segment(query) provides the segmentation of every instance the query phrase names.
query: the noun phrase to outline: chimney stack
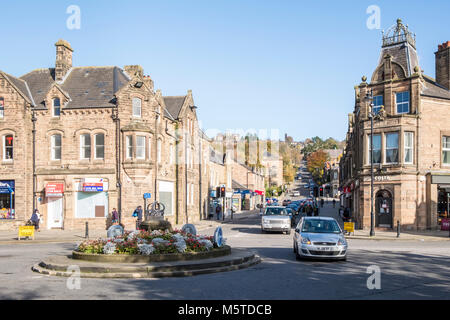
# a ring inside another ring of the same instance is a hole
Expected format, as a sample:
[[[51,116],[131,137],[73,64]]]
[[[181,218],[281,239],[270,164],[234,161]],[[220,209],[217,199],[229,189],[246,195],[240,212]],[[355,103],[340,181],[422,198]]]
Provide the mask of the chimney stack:
[[[59,82],[63,80],[68,71],[72,68],[72,56],[73,50],[68,42],[61,39],[55,44],[56,48],[56,52],[55,75],[55,81]]]
[[[436,82],[450,91],[450,41],[448,41],[438,46],[438,50],[435,54],[436,70]]]

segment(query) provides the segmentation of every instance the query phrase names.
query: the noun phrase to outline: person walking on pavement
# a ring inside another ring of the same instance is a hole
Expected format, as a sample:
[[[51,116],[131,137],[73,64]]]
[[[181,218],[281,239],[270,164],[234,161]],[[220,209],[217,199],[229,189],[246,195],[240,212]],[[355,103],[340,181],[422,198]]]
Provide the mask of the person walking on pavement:
[[[334,198],[332,202],[333,204],[333,208],[335,208],[336,202],[336,201]]]
[[[307,215],[308,216],[312,216],[312,208],[310,204],[308,204],[305,210]]]
[[[115,225],[119,223],[119,216],[117,211],[116,208],[113,208],[112,215],[112,224]]]
[[[220,218],[220,214],[222,209],[221,210],[221,206],[219,203],[216,207],[217,220],[221,219]]]
[[[317,205],[315,205],[314,208],[314,216],[319,216],[319,209]]]
[[[132,216],[137,218],[136,223],[136,230],[139,230],[141,222],[142,222],[142,207],[140,206],[138,206],[133,213],[133,215]]]
[[[320,202],[321,204],[322,209],[324,205],[324,199],[322,198]]]
[[[40,216],[38,209],[35,209],[32,215],[30,220],[31,220],[35,228],[38,232],[40,232],[39,228]]]

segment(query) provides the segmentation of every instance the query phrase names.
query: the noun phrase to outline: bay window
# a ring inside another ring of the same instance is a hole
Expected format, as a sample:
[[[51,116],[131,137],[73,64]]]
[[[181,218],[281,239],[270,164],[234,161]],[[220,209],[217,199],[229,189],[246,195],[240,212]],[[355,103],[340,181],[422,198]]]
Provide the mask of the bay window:
[[[405,132],[404,135],[404,163],[407,164],[412,164],[413,162],[413,132]]]
[[[128,159],[132,159],[133,157],[133,136],[129,135],[131,136],[126,136],[126,158]]]
[[[385,160],[385,163],[390,164],[394,163],[398,163],[398,158],[399,160],[398,153],[398,137],[399,137],[398,133],[387,133],[386,136]]]
[[[145,141],[146,143],[146,137],[144,136],[137,136],[136,139],[136,158],[139,159],[145,159],[146,150],[146,146]]]

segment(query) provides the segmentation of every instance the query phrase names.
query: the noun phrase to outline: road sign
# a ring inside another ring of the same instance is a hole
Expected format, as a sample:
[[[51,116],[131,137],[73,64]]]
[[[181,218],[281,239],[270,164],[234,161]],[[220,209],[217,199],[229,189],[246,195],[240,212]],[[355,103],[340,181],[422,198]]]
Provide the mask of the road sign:
[[[19,229],[18,240],[20,240],[22,236],[23,237],[32,237],[34,241],[35,233],[34,235],[35,229],[35,227],[33,226],[20,226]]]
[[[144,193],[144,199],[150,199],[151,197],[151,193]]]
[[[344,222],[344,230],[350,233],[354,233],[354,231],[355,223],[353,222]]]

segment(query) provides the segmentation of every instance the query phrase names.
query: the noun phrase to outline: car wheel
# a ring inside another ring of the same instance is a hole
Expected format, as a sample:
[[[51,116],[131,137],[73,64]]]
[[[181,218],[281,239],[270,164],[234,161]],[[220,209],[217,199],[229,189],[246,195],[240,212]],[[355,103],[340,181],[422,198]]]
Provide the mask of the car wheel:
[[[297,250],[295,242],[294,241],[293,248],[293,252],[296,253],[297,253]]]
[[[289,229],[290,230],[285,233],[288,235],[292,234],[291,233],[291,230]]]
[[[340,260],[342,261],[347,261],[347,257],[345,257]]]
[[[297,260],[299,260],[297,261],[302,260],[302,258],[299,254],[298,252],[295,253],[296,259]]]

